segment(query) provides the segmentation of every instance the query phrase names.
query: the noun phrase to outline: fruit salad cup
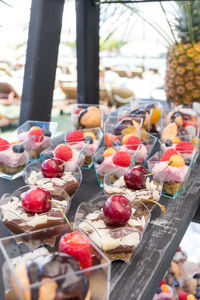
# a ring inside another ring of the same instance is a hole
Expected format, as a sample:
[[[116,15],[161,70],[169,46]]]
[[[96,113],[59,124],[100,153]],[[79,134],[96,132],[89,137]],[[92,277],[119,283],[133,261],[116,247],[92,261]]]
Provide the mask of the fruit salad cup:
[[[106,174],[104,178],[104,193],[107,195],[119,194],[124,196],[130,201],[131,205],[135,205],[139,204],[141,207],[142,203],[150,210],[156,205],[160,205],[159,202],[161,196],[163,183],[160,181],[154,182],[154,181],[151,175],[148,175],[149,171],[142,166],[135,166],[128,169],[128,171],[124,171],[124,174],[121,174],[121,176],[115,176],[118,171],[117,169],[113,172]],[[161,211],[165,211],[164,207],[161,206]]]
[[[33,162],[28,165],[25,169],[23,174],[25,183],[31,186],[36,186],[47,189],[55,197],[59,198],[60,194],[60,191],[64,190],[66,195],[70,202],[77,191],[78,191],[82,181],[82,173],[77,164],[73,171],[68,170],[68,169],[60,159],[51,158],[43,161],[42,163],[38,162]]]
[[[173,148],[172,153],[177,154],[181,155],[185,160],[185,164],[190,165],[191,161],[194,165],[199,154],[200,148],[200,140],[197,136],[185,135],[184,136],[180,136],[172,138],[167,139],[165,142],[159,141],[160,143],[160,148],[162,153],[166,152],[168,150]]]
[[[40,153],[52,144],[51,143],[52,139],[56,131],[57,126],[57,122],[51,122],[33,121],[29,121],[31,120],[27,121],[18,128],[14,133],[15,137],[17,134],[19,142],[23,142],[26,140],[31,137],[34,137],[34,141],[33,145],[28,143],[25,144],[25,149],[28,150],[32,149],[30,158],[32,159],[36,159],[40,158]]]
[[[104,108],[102,105],[90,104],[75,104],[71,113],[71,117],[73,128],[78,130],[80,129],[89,128],[93,128],[98,127],[103,128],[104,114]]]
[[[95,153],[99,147],[103,138],[103,134],[101,129],[98,127],[94,128],[86,129],[79,130],[76,130],[69,133],[66,133],[66,135],[65,139],[67,144],[69,143],[73,148],[74,149],[78,149],[76,150],[80,151],[80,148],[85,146],[85,159],[84,163],[83,168],[87,169],[91,168],[93,164],[92,157]]]
[[[100,148],[98,152],[97,151],[93,157],[93,160],[96,174],[100,187],[103,187],[104,177],[108,172],[115,172],[116,168],[118,169],[117,176],[119,172],[119,175],[125,171],[123,170],[127,170],[129,166],[131,166],[135,156],[137,154],[137,150],[134,155],[129,155],[128,151],[124,151],[122,147],[118,146],[119,147],[109,147],[111,148],[104,147]]]
[[[123,135],[119,136],[117,136],[110,134],[105,134],[104,139],[106,146],[120,146],[124,150],[122,151],[126,151],[131,155],[135,155],[135,164],[142,164],[154,154],[155,147],[158,139],[153,136],[142,130],[138,134],[138,136],[137,136],[130,134]]]
[[[29,161],[29,157],[30,157],[34,139],[33,137],[27,138],[29,139],[22,141],[24,142],[20,142],[16,139],[13,136],[10,142],[4,139],[0,138],[0,177],[11,180],[15,179],[21,176],[22,176],[23,171]],[[29,151],[25,150],[27,143],[29,146]]]
[[[150,219],[150,211],[142,204],[134,206],[122,195],[117,195],[107,196],[103,195],[98,197],[97,197],[88,202],[84,202],[78,207],[75,218],[75,223],[82,231],[86,233],[91,240],[106,254],[109,259],[114,260],[120,259],[128,261],[141,240],[146,227]]]
[[[20,188],[10,195],[11,194],[4,194],[1,198],[0,203],[1,219],[3,223],[12,233],[16,234],[45,228],[50,227],[56,225],[63,224],[64,220],[64,216],[66,212],[70,206],[70,201],[69,196],[64,190],[60,189],[58,198],[54,196],[47,190],[43,188],[35,187],[31,187],[27,185]]]
[[[64,225],[56,226],[49,228],[4,238],[0,240],[0,246],[3,263],[2,269],[5,295],[5,299],[14,300],[28,300],[32,299],[36,300],[69,299],[92,300],[109,300],[110,270],[110,263],[106,256],[82,233],[76,228],[72,230],[69,225],[65,224]]]
[[[157,137],[159,137],[160,127],[161,129],[162,123],[161,123],[163,112],[163,108],[160,102],[156,101],[152,101],[148,102],[146,101],[142,101],[136,102],[138,101],[132,101],[130,105],[131,106],[123,107],[119,110],[118,116],[121,118],[128,117],[134,119],[139,117],[143,119],[142,125],[142,129],[146,130],[148,132]]]
[[[156,153],[153,157],[148,160],[148,167],[153,177],[154,182],[162,180],[163,182],[163,194],[168,197],[175,198],[179,195],[184,192],[187,181],[191,171],[192,163],[188,164],[187,163],[182,156],[172,153],[170,149],[163,153],[160,152]]]

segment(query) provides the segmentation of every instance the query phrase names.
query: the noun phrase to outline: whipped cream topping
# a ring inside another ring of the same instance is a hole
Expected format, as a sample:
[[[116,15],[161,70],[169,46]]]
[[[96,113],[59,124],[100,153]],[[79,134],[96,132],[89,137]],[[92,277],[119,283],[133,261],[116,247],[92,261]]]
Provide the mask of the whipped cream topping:
[[[78,167],[82,167],[84,163],[85,157],[85,155],[81,152],[75,149],[72,149],[72,158],[69,160],[64,162],[65,166],[67,169],[72,171],[75,170],[76,166],[77,163],[80,166]]]
[[[84,142],[79,142],[69,146],[73,147],[72,148],[77,150],[80,151],[85,148],[85,154],[86,156],[90,156],[94,155],[94,154],[96,151],[99,145],[100,141],[101,140],[95,139],[92,144],[86,143],[83,141]]]
[[[116,165],[113,163],[113,159],[114,155],[110,155],[110,156],[105,157],[102,163],[101,164],[97,164],[96,162],[95,166],[97,174],[101,176],[105,176],[105,174],[112,172],[118,176],[119,176],[125,173],[128,168],[129,167],[120,167]]]
[[[4,164],[11,167],[16,167],[24,165],[28,164],[29,156],[27,152],[28,151],[24,151],[23,153],[15,153],[13,150],[13,146],[11,145],[7,150],[1,151],[0,152],[0,163]]]
[[[129,148],[131,147],[127,147],[126,145],[122,146],[123,151],[124,151],[128,152],[131,156],[135,155],[135,159],[134,157],[135,162],[141,163],[145,162],[146,158],[147,158],[148,152],[147,147],[146,149],[145,145],[141,144],[137,146],[140,147],[135,150]]]
[[[149,200],[159,201],[159,200],[161,193],[162,187],[161,185],[157,185],[147,177],[146,182],[146,189],[137,190],[133,190],[129,188],[126,187],[126,184],[124,180],[124,176],[121,176],[120,178],[115,181],[112,185],[104,184],[104,188],[107,194],[121,194],[125,196],[130,202]]]
[[[43,135],[43,139],[42,139],[37,142],[35,140],[33,143],[32,139],[30,139],[29,133],[28,131],[24,131],[24,132],[19,133],[18,138],[20,142],[22,142],[26,141],[23,145],[25,149],[34,149],[34,150],[42,148],[43,149],[44,149],[50,146],[51,142],[51,137],[50,137]]]
[[[102,218],[102,211],[98,210],[91,213],[86,216],[85,220],[80,223],[79,226],[84,232],[88,234],[91,239],[101,248],[105,251],[112,250],[121,247],[133,247],[137,246],[140,240],[140,234],[137,229],[143,230],[146,224],[145,216],[137,217],[133,215],[137,212],[136,211],[133,207],[132,214],[130,218],[126,224],[122,228],[121,226],[112,228],[112,227],[107,225]]]
[[[38,213],[32,214],[27,212],[23,209],[21,201],[18,197],[12,197],[12,200],[8,201],[9,202],[5,204],[0,206],[3,221],[10,221],[18,219],[21,221],[20,226],[34,226],[46,223],[50,220],[53,220],[60,219],[60,217],[55,217],[51,215],[48,215],[48,212],[37,214]],[[51,200],[55,203],[52,203],[50,211],[54,213],[55,212],[60,212],[61,209],[65,213],[65,211],[68,201],[62,200],[64,201],[59,201],[55,199]]]

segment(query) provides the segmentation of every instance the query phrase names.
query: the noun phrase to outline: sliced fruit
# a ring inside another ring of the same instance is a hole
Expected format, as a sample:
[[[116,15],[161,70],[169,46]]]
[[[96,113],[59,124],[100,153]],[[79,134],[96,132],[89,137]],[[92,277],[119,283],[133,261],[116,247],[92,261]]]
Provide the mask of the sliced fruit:
[[[161,286],[161,290],[165,293],[169,293],[169,289],[167,285],[166,284],[162,284]]]
[[[177,144],[182,141],[180,139],[179,137],[175,137],[170,139],[173,144]]]
[[[132,136],[134,136],[132,134],[128,134],[123,136],[121,141],[123,145],[125,145],[127,140]]]
[[[172,155],[169,160],[170,164],[170,166],[175,167],[184,167],[185,165],[185,163],[184,158],[179,155],[175,155],[177,154],[173,155]]]
[[[194,148],[191,142],[183,141],[179,143],[176,145],[176,151],[180,152],[181,153],[193,153]]]
[[[175,149],[171,148],[167,150],[166,150],[162,156],[161,161],[169,161],[170,157],[174,155],[178,154]]]
[[[157,108],[153,108],[151,111],[151,115],[150,122],[152,124],[156,124],[158,121],[159,123],[159,121],[161,117],[161,110]]]
[[[94,133],[92,132],[84,132],[84,137],[91,137],[94,141],[96,138],[96,137]]]
[[[133,126],[126,126],[128,127],[122,130],[122,135],[131,134],[135,133],[133,134],[138,135],[138,130]]]
[[[112,141],[115,141],[120,140],[118,139],[120,138],[115,135],[109,134],[105,134],[104,139],[107,146],[109,146],[109,147],[113,145]]]
[[[83,132],[79,130],[76,130],[70,133],[66,136],[66,141],[68,142],[72,142],[76,141],[77,142],[82,141],[84,140],[84,136]]]
[[[54,155],[58,158],[64,161],[67,161],[71,159],[73,155],[72,149],[68,146],[65,144],[60,144],[55,148],[54,153]]]
[[[164,128],[162,134],[162,138],[163,142],[164,142],[169,139],[175,138],[177,135],[178,131],[176,123],[175,124],[174,122],[169,124],[165,127]]]
[[[20,144],[22,143],[19,141],[14,141],[10,143],[11,145]]]
[[[103,153],[103,156],[106,157],[112,155],[116,153],[116,150],[115,149],[110,147],[111,148],[106,149]]]
[[[131,163],[131,157],[127,152],[123,151],[120,151],[116,153],[113,158],[113,163],[116,165],[124,167],[129,167]]]

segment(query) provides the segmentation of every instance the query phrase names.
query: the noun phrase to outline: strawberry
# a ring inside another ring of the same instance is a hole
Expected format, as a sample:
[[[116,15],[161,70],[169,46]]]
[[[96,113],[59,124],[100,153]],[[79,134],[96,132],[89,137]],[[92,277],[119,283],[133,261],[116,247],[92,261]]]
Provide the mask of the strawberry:
[[[175,149],[171,148],[171,149],[166,150],[162,156],[161,161],[168,161],[172,155],[178,154]]]
[[[42,129],[36,126],[32,127],[29,131],[29,136],[35,136],[35,140],[33,141],[38,142],[42,142],[44,138],[44,133]]]
[[[71,159],[73,155],[72,149],[68,146],[65,144],[60,144],[55,148],[54,153],[54,155],[58,158],[62,160],[67,161]]]
[[[0,151],[4,151],[8,149],[10,145],[10,143],[6,140],[2,138],[0,138]]]
[[[120,151],[116,153],[113,158],[113,163],[116,165],[124,167],[129,167],[131,163],[131,157],[127,152],[123,151]]]
[[[178,299],[181,300],[187,300],[188,293],[187,293],[184,291],[179,291],[178,294]]]
[[[79,114],[82,110],[84,108],[79,107],[75,109],[77,110],[74,111],[74,114]]]
[[[183,153],[192,153],[194,149],[194,148],[191,142],[183,141],[179,143],[176,145],[176,151]]]
[[[111,145],[112,147],[113,143],[112,141],[114,141],[114,142],[120,139],[119,138],[119,137],[116,136],[111,134],[106,134],[104,138],[106,145],[110,147]]]
[[[140,146],[141,142],[141,141],[139,137],[135,136],[130,136],[126,141],[127,148],[133,150],[137,150],[139,144]]]
[[[160,287],[164,284],[166,284],[165,280],[163,278],[162,281],[160,283],[159,287]]]
[[[58,247],[60,252],[70,255],[78,260],[80,264],[81,268],[89,268],[91,265],[92,260],[91,257],[91,249],[89,240],[81,233],[77,231],[76,231],[69,233],[65,233],[61,238],[59,242],[59,247]]]
[[[82,141],[84,140],[84,136],[83,132],[79,130],[76,130],[70,133],[66,136],[66,141],[68,142],[72,142],[76,141],[77,142]]]

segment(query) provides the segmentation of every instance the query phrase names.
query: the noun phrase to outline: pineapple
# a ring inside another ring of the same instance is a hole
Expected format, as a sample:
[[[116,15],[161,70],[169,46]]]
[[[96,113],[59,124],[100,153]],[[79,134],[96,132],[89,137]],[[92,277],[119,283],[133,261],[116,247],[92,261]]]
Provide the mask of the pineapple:
[[[196,0],[192,1],[188,1],[184,2],[176,1],[176,3],[178,10],[176,17],[175,32],[177,33],[178,41],[170,47],[167,56],[167,64],[165,80],[165,89],[168,103],[171,104],[173,101],[176,105],[183,104],[189,104],[193,102],[200,102],[200,0]]]

